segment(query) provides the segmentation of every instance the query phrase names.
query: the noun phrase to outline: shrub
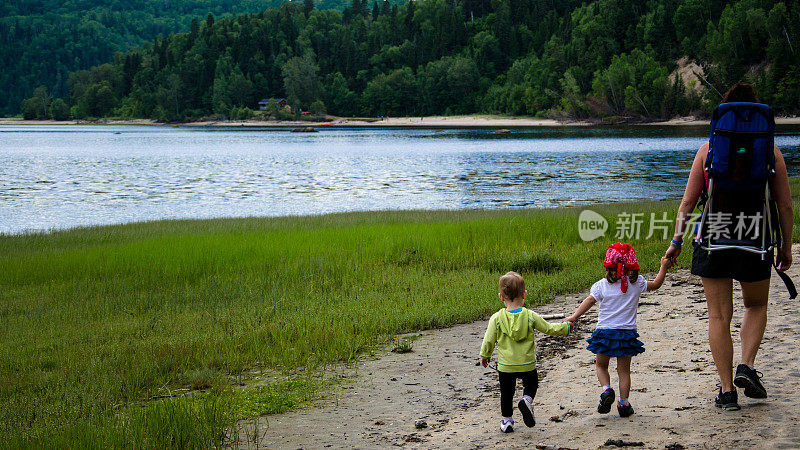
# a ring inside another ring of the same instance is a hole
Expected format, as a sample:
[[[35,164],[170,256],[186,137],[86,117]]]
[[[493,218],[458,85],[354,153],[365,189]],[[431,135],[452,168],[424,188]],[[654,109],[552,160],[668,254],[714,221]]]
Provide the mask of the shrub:
[[[59,121],[68,120],[70,119],[70,110],[68,106],[64,100],[60,99],[56,99],[50,106],[49,115],[51,119]]]

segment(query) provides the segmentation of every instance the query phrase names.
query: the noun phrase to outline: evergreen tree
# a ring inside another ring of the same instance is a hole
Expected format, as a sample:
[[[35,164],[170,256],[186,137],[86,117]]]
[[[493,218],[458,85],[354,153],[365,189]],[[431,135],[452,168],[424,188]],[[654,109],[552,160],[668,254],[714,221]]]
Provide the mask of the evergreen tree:
[[[290,59],[283,65],[282,72],[286,97],[293,109],[297,108],[306,109],[315,101],[319,98],[319,80],[318,76],[319,68],[315,60],[313,53],[309,51],[303,57],[294,57]]]

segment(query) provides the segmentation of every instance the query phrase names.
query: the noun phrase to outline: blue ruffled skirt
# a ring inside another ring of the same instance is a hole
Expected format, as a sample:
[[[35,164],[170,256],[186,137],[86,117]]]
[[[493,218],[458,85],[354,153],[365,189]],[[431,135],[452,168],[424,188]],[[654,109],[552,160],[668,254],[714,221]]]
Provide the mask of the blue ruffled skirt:
[[[640,335],[634,330],[608,329],[596,329],[592,334],[590,338],[586,340],[589,344],[586,349],[596,354],[601,354],[612,357],[626,356],[629,355],[633,356],[644,352],[645,350],[643,343],[637,339]]]

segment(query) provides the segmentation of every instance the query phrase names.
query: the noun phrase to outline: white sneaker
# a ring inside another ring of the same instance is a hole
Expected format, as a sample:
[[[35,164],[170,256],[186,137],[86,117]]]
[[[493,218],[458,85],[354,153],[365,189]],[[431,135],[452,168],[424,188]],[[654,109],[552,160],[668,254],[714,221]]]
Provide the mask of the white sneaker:
[[[503,418],[500,424],[500,428],[503,433],[510,433],[514,431],[513,428],[514,423],[513,419],[507,418]]]
[[[533,405],[529,403],[527,399],[524,398],[519,401],[518,406],[523,418],[524,422],[527,427],[535,427],[535,420],[534,416]]]

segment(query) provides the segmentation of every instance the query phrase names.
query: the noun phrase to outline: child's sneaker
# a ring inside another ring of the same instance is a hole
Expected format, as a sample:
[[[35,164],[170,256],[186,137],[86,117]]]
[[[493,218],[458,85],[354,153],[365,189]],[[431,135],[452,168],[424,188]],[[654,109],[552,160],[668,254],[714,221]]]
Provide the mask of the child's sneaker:
[[[613,388],[607,387],[603,392],[600,397],[600,402],[597,408],[597,411],[602,414],[609,413],[612,405],[615,399],[615,393]]]
[[[618,412],[620,417],[624,417],[622,418],[628,417],[634,414],[634,411],[631,405],[628,401],[625,401],[624,404],[618,404],[617,409],[618,407]]]
[[[503,433],[510,433],[514,431],[513,427],[514,423],[513,419],[503,418],[501,421],[500,428]]]
[[[532,404],[525,398],[524,398],[519,401],[518,406],[523,418],[524,422],[527,427],[535,427],[535,421],[533,409]]]

